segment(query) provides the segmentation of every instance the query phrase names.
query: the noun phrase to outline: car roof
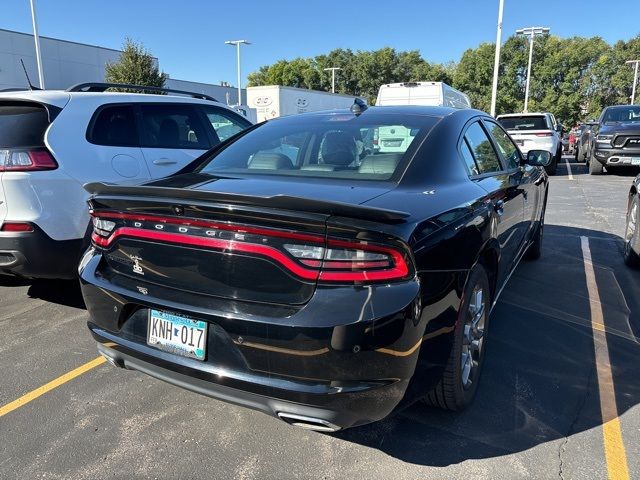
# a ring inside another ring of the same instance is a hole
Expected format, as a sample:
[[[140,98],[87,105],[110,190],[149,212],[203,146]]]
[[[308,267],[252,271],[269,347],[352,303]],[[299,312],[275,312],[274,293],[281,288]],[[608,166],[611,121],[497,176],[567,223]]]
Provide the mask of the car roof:
[[[169,103],[176,102],[227,106],[219,102],[179,95],[164,95],[121,92],[69,92],[61,90],[23,90],[19,91],[10,91],[0,92],[0,100],[5,99],[25,100],[52,105],[62,108],[66,105],[71,98],[78,99],[94,99],[103,97],[107,101],[119,100],[128,102],[139,103],[153,102],[156,103]]]
[[[618,109],[631,108],[635,107],[636,108],[640,106],[636,104],[627,104],[625,105],[614,105],[605,107],[605,109]]]
[[[550,113],[548,112],[529,112],[525,113],[518,113],[502,114],[497,116],[496,118],[503,118],[516,117],[537,116],[542,116],[547,115]]]
[[[447,107],[411,105],[398,105],[396,106],[368,106],[360,115],[388,114],[391,115],[418,115],[442,118],[454,114],[461,112],[472,112],[476,114],[488,115],[484,112],[472,109],[463,109]],[[353,115],[350,109],[335,109],[329,110],[303,113],[301,115],[307,118],[315,116],[338,115]],[[278,118],[289,118],[290,116]]]

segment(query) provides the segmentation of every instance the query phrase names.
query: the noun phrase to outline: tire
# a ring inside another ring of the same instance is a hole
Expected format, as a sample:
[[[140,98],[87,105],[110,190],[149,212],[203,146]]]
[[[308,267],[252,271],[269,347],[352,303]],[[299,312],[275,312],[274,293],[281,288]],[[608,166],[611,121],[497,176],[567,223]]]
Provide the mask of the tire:
[[[443,409],[454,411],[462,410],[472,402],[478,386],[486,349],[486,343],[491,302],[491,294],[489,282],[486,270],[481,264],[477,264],[472,269],[467,280],[457,322],[454,332],[454,340],[450,355],[442,376],[435,388],[423,399],[426,404]],[[469,370],[463,367],[463,353],[468,361]],[[477,328],[472,328],[474,315],[480,318],[475,323]],[[476,294],[480,291],[480,301]]]
[[[583,163],[587,163],[587,159],[586,152],[579,148],[578,151],[578,157],[577,161]]]
[[[558,160],[559,156],[561,159],[561,153],[556,152],[556,154],[551,158],[551,162],[548,167],[544,167],[548,175],[556,175],[557,170]]]
[[[632,249],[632,245],[638,245],[639,241],[638,238],[640,234],[640,203],[637,192],[633,197],[628,209],[627,216],[627,224],[625,232],[625,237],[624,250],[623,254],[625,263],[629,266],[635,268],[640,268],[640,255]]]
[[[589,174],[592,175],[601,175],[603,172],[603,165],[598,161],[594,159],[592,155],[588,163],[589,170]]]
[[[525,259],[530,260],[536,260],[540,258],[542,251],[542,247],[544,231],[544,218],[546,206],[542,213],[541,218],[536,227],[532,242],[528,248],[525,254]]]

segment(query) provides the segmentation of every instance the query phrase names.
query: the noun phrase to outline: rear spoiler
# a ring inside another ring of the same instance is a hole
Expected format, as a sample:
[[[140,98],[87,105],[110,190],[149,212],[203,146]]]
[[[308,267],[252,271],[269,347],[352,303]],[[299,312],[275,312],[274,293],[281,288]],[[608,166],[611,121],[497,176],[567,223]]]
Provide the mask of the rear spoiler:
[[[152,186],[129,186],[92,182],[84,185],[84,189],[94,197],[99,196],[143,197],[160,198],[168,200],[198,201],[272,208],[286,210],[300,210],[305,212],[362,219],[387,223],[402,223],[410,214],[405,212],[350,204],[341,202],[333,202],[279,194],[274,196],[254,196],[219,192]]]

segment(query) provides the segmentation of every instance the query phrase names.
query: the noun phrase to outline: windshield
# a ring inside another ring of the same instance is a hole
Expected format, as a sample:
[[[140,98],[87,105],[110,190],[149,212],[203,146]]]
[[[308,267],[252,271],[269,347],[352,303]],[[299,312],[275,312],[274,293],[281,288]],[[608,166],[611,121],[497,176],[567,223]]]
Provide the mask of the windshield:
[[[218,175],[248,174],[255,175],[281,175],[301,177],[320,177],[336,179],[375,180],[389,180],[406,162],[407,153],[417,137],[426,135],[436,122],[437,118],[415,115],[364,114],[359,117],[349,113],[290,118],[268,122],[247,133],[221,151],[214,154],[196,168],[197,172]]]
[[[522,116],[520,117],[508,117],[500,118],[499,121],[505,129],[510,130],[548,130],[549,128],[547,125],[546,120],[544,116]]]
[[[622,107],[610,108],[605,111],[603,119],[603,123],[631,123],[640,122],[640,106],[629,106],[627,107]]]

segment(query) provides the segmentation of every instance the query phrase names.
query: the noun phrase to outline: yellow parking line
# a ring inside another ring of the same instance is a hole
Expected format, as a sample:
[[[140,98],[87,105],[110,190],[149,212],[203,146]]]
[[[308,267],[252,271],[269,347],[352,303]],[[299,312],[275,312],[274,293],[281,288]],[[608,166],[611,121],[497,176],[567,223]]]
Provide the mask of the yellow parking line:
[[[104,357],[100,356],[71,371],[70,371],[51,381],[46,384],[39,387],[0,408],[0,417],[1,417],[21,407],[50,391],[64,384],[86,372],[102,364],[106,361]]]
[[[592,330],[600,401],[601,414],[603,422],[603,436],[606,462],[609,479],[626,480],[630,478],[625,447],[623,442],[620,422],[617,409],[616,398],[606,334],[603,328],[604,318],[594,271],[588,238],[582,235],[581,240],[582,252],[584,260],[587,288],[590,305]]]

